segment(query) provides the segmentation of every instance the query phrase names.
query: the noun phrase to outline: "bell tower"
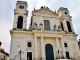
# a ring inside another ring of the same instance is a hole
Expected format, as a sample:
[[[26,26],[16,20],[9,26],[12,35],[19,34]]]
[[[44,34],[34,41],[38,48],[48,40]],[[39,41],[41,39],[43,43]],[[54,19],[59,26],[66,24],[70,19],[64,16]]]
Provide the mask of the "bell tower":
[[[58,11],[59,15],[58,18],[59,16],[59,21],[62,27],[62,30],[68,32],[74,32],[74,31],[71,18],[72,18],[72,15],[71,17],[67,8],[60,7]]]
[[[28,13],[27,6],[28,8],[27,2],[21,1],[17,1],[16,6],[16,8],[14,10],[14,19],[13,30],[26,30],[26,27],[27,23],[26,25],[27,21],[27,17]]]

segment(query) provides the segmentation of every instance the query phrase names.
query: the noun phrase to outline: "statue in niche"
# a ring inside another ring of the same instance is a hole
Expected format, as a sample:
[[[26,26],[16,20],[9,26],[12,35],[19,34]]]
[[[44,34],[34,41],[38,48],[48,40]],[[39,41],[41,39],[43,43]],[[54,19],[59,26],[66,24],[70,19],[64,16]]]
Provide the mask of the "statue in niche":
[[[43,30],[43,25],[44,24],[40,23],[40,30]]]
[[[34,29],[37,29],[37,23],[35,21],[34,25]]]
[[[54,25],[54,31],[56,31],[56,25]]]

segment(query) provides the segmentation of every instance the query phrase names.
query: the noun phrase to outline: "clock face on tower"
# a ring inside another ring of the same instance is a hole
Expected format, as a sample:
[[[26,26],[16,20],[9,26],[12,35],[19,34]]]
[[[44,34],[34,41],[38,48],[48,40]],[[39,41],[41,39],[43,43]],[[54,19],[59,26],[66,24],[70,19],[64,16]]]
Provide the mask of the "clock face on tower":
[[[20,9],[24,9],[24,6],[22,5],[19,6]]]

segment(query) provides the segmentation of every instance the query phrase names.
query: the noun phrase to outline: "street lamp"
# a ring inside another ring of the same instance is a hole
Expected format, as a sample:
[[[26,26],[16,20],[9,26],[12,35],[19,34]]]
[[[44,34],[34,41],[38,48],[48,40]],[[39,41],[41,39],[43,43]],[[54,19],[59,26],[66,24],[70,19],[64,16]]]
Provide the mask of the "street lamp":
[[[59,50],[59,48],[57,49],[56,50],[58,54],[58,58],[60,59],[60,54],[62,51],[61,47]]]
[[[24,48],[22,51],[21,48],[20,49],[19,47],[18,52],[20,55],[20,60],[21,60],[21,54],[25,53],[24,52]]]

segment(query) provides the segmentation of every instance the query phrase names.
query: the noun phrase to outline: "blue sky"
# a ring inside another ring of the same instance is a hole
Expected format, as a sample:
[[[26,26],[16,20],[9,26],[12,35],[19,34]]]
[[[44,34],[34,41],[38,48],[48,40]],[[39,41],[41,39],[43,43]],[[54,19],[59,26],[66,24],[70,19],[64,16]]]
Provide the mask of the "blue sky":
[[[56,11],[55,10],[57,11],[60,7],[62,7],[68,8],[69,11],[71,16],[72,16],[72,21],[75,33],[78,34],[77,39],[77,41],[80,37],[80,31],[79,33],[80,28],[80,0],[18,0],[20,1],[24,1],[28,2],[28,10],[29,12],[27,20],[27,25],[29,26],[31,14],[31,12],[34,8],[35,6],[35,9],[39,9],[41,6],[45,6],[49,7],[52,11]],[[2,43],[2,48],[4,48],[6,52],[9,52],[10,50],[10,42],[11,40],[10,31],[13,27],[14,15],[14,8],[15,10],[17,0],[1,0],[0,3],[0,40]]]

